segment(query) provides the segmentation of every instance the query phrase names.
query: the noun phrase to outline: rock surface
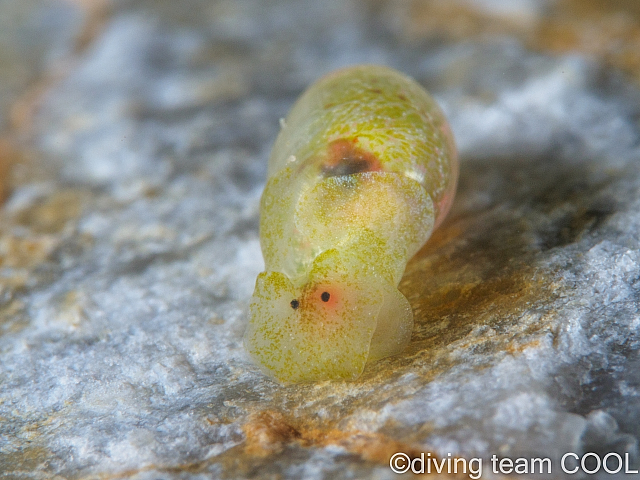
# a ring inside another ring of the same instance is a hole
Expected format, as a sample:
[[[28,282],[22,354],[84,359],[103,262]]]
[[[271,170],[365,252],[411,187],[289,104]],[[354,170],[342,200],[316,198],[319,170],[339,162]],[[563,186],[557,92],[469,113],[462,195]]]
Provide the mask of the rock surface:
[[[640,94],[635,63],[570,42],[541,41],[540,31],[551,32],[548,9],[571,9],[572,2],[524,1],[504,3],[490,0],[387,2],[382,1],[120,1],[109,2],[107,15],[82,50],[73,45],[91,20],[83,2],[0,2],[0,19],[12,14],[42,27],[26,39],[23,28],[0,28],[3,51],[27,52],[1,60],[0,125],[7,126],[9,111],[29,84],[70,57],[64,75],[39,95],[30,124],[6,130],[24,156],[12,169],[19,177],[0,214],[0,471],[8,478],[396,478],[387,461],[397,451],[484,458],[483,477],[491,478],[489,457],[549,457],[553,463],[552,478],[563,477],[559,459],[567,452],[627,453],[637,469],[640,432]],[[383,63],[407,72],[432,91],[449,116],[461,154],[461,186],[451,215],[409,265],[401,285],[414,310],[416,325],[411,344],[404,354],[368,366],[359,382],[281,386],[264,377],[241,349],[250,296],[262,263],[257,232],[258,208],[269,150],[282,118],[304,87],[329,70],[354,63]],[[624,1],[616,8],[590,0],[591,9],[602,8],[635,35],[639,17]],[[574,16],[572,32],[594,27]],[[4,72],[22,72],[12,84]],[[434,28],[429,12],[443,16]]]

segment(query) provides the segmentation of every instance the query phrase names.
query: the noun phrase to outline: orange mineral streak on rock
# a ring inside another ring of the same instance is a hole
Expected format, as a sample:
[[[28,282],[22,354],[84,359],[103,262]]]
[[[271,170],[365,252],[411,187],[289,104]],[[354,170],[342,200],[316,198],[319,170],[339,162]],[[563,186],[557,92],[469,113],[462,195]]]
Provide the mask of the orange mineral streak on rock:
[[[13,150],[10,145],[10,142],[5,138],[0,138],[0,205],[2,205],[8,196],[10,189],[10,167],[13,161]]]
[[[604,0],[565,0],[555,3],[545,17],[530,44],[532,47],[557,53],[578,52],[595,57],[608,65],[619,69],[632,76],[636,82],[640,82],[640,10],[640,2],[633,0],[619,0],[615,2]]]
[[[322,448],[332,446],[343,448],[347,452],[375,465],[388,466],[391,458],[397,452],[406,453],[411,459],[420,457],[421,453],[430,454],[432,460],[440,460],[436,455],[418,444],[397,440],[383,433],[356,431],[344,431],[331,427],[324,427],[316,423],[294,420],[275,410],[263,410],[250,415],[242,428],[245,436],[245,441],[214,457],[201,461],[176,465],[149,465],[139,469],[125,471],[115,474],[103,474],[93,475],[85,478],[105,480],[130,477],[143,472],[154,471],[174,474],[183,472],[196,473],[207,472],[212,465],[222,465],[224,478],[250,477],[258,472],[267,472],[278,459],[287,455],[290,449]],[[452,479],[468,479],[467,475],[460,473],[445,476]],[[437,475],[425,475],[430,478]]]
[[[575,52],[592,56],[608,65],[620,69],[640,83],[640,20],[640,3],[635,0],[560,0],[550,3],[543,9],[529,11],[525,9],[503,10],[491,10],[464,0],[415,0],[405,5],[404,15],[397,15],[405,20],[400,33],[410,40],[425,38],[439,38],[452,41],[483,39],[507,35],[519,38],[531,49],[560,54]]]
[[[108,0],[66,0],[70,3],[79,6],[85,13],[86,19],[82,29],[76,39],[76,45],[75,47],[76,53],[80,53],[92,43],[95,38],[99,35],[110,16],[112,5]]]
[[[77,37],[74,48],[68,57],[63,58],[28,86],[8,109],[9,126],[5,132],[0,132],[0,208],[10,194],[16,180],[12,176],[13,167],[18,163],[27,161],[31,156],[27,151],[25,144],[28,140],[35,115],[47,93],[53,86],[57,84],[71,71],[75,57],[87,48],[102,30],[109,16],[111,3],[106,0],[66,0],[79,6],[85,11],[85,22]],[[30,165],[29,170],[33,170],[34,165]]]
[[[28,137],[35,115],[47,93],[56,85],[66,77],[73,67],[76,57],[84,51],[102,31],[110,13],[110,2],[106,0],[66,0],[72,4],[77,5],[85,12],[85,21],[76,38],[74,47],[68,56],[64,57],[54,65],[32,84],[26,90],[11,107],[9,116],[10,122],[10,135],[20,138]]]
[[[294,444],[306,448],[320,448],[332,445],[340,446],[351,453],[356,454],[366,461],[387,465],[392,455],[397,452],[405,452],[411,456],[419,454],[421,450],[419,446],[398,441],[385,435],[373,432],[349,431],[344,431],[331,427],[324,427],[315,422],[295,421],[276,411],[267,410],[251,415],[243,428],[246,438],[244,446],[244,454],[251,456],[265,457],[281,452],[287,444]]]
[[[441,461],[436,454],[416,443],[396,439],[383,433],[352,430],[344,430],[324,425],[316,420],[308,423],[290,418],[277,411],[262,411],[249,417],[243,428],[246,438],[242,452],[234,452],[233,464],[237,467],[244,468],[246,473],[267,464],[279,455],[287,455],[283,451],[288,446],[302,448],[324,448],[330,446],[337,446],[367,462],[388,467],[392,456],[399,452],[407,454],[411,459],[420,457],[422,453],[436,461]],[[468,475],[461,473],[446,474],[446,478],[459,479],[467,479]],[[436,477],[436,474],[425,474],[426,477]],[[227,457],[226,451],[221,457]]]
[[[29,228],[33,234],[58,234],[62,232],[68,224],[78,218],[82,212],[82,205],[88,198],[90,194],[86,191],[75,189],[62,189],[48,196],[42,198],[34,202],[26,208],[19,210],[12,215],[12,220],[17,224]]]
[[[403,26],[401,34],[411,40],[426,37],[437,37],[449,40],[462,40],[479,37],[485,37],[498,34],[512,34],[521,35],[532,30],[534,26],[530,17],[499,15],[483,9],[476,7],[470,2],[463,0],[413,0],[406,5],[404,18],[406,22]]]
[[[19,300],[12,300],[0,306],[0,335],[7,333],[15,333],[21,330],[29,324],[29,318],[26,311],[25,304]]]
[[[243,430],[246,436],[244,453],[251,456],[265,457],[275,452],[280,452],[286,444],[301,439],[302,437],[301,433],[289,423],[283,415],[277,412],[264,411],[251,416],[248,422],[244,425]]]
[[[407,366],[428,380],[460,362],[464,352],[504,353],[518,355],[528,348],[538,348],[543,337],[554,332],[554,312],[544,308],[545,303],[559,294],[549,277],[551,272],[539,271],[527,263],[527,246],[519,235],[519,230],[514,228],[512,238],[505,242],[516,252],[520,252],[521,261],[511,261],[518,253],[506,253],[502,245],[491,244],[490,239],[473,238],[472,232],[480,228],[483,219],[471,216],[454,218],[444,224],[409,264],[399,288],[409,300],[414,311],[415,327],[407,353]]]
[[[85,235],[76,235],[75,224],[81,213],[81,203],[89,195],[85,192],[70,189],[56,192],[16,211],[8,212],[0,210],[0,290],[6,295],[16,295],[28,285],[38,282],[42,274],[39,267],[51,261],[58,248],[66,241],[68,245],[72,245],[80,251],[92,245],[93,239]],[[0,304],[0,334],[19,330],[28,324],[28,316],[22,312],[20,301],[16,301]],[[75,324],[79,315],[74,312],[73,308],[69,308],[68,316],[70,324]]]
[[[148,465],[142,468],[123,471],[118,473],[92,475],[84,478],[106,480],[132,477],[139,473],[152,471],[177,474],[182,472],[195,473],[207,472],[212,465],[222,465],[224,478],[250,477],[258,472],[266,472],[277,459],[288,454],[289,449],[323,448],[330,446],[337,446],[367,462],[388,467],[391,456],[398,452],[406,453],[411,458],[418,458],[422,452],[431,454],[432,459],[437,456],[417,444],[397,440],[381,433],[356,431],[343,431],[330,426],[324,427],[316,421],[295,420],[276,410],[261,410],[250,415],[242,427],[245,437],[244,441],[220,454],[205,460],[175,465]],[[458,479],[469,478],[462,475],[451,475],[446,478]]]

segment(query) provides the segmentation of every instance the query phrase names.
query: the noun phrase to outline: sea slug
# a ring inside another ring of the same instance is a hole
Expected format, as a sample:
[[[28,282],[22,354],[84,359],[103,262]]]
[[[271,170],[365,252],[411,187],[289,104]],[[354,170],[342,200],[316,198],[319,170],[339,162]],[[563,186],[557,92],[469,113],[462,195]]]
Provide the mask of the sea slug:
[[[387,67],[366,65],[341,69],[320,79],[300,97],[283,123],[268,163],[268,180],[260,204],[260,240],[266,268],[258,277],[250,307],[250,321],[243,340],[246,350],[265,373],[285,383],[338,379],[355,379],[361,374],[367,362],[402,352],[410,340],[414,319],[409,303],[397,288],[409,259],[419,250],[448,212],[453,200],[458,176],[457,155],[450,127],[433,98],[414,80]]]

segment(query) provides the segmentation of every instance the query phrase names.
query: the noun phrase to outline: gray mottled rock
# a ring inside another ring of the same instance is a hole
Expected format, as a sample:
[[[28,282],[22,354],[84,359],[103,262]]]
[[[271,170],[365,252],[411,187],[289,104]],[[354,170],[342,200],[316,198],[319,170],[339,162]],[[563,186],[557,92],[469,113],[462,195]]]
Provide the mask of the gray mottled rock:
[[[562,476],[559,459],[567,452],[627,453],[637,469],[640,432],[639,315],[640,241],[640,90],[623,76],[592,59],[569,53],[553,56],[529,50],[515,37],[503,36],[478,41],[408,41],[388,18],[394,4],[297,1],[272,2],[115,2],[106,25],[67,73],[45,96],[25,145],[38,153],[34,175],[17,187],[3,208],[0,232],[0,469],[9,478],[91,477],[150,478],[394,478],[387,461],[396,450],[484,458],[483,477],[491,477],[489,457],[549,457],[556,477]],[[281,386],[264,377],[243,352],[241,341],[255,278],[263,267],[257,232],[259,199],[266,172],[266,159],[279,122],[303,88],[325,72],[344,65],[369,62],[387,64],[411,74],[434,93],[451,120],[461,154],[461,183],[452,215],[409,265],[401,286],[414,308],[417,326],[406,353],[371,365],[358,382]],[[519,8],[539,12],[538,2],[518,2]]]

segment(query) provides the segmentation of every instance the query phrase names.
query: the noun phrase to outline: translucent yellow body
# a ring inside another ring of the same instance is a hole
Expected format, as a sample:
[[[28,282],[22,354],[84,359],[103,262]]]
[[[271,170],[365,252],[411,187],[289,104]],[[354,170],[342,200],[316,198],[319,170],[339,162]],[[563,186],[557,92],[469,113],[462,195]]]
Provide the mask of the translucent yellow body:
[[[355,379],[362,373],[366,362],[399,353],[409,342],[414,321],[409,303],[397,288],[407,263],[446,215],[454,196],[458,172],[456,152],[449,126],[437,104],[415,81],[389,68],[377,66],[358,66],[334,72],[315,83],[299,98],[283,125],[269,160],[268,181],[261,200],[260,237],[266,271],[258,276],[250,310],[250,321],[244,339],[245,349],[267,374],[285,383],[331,379]]]

